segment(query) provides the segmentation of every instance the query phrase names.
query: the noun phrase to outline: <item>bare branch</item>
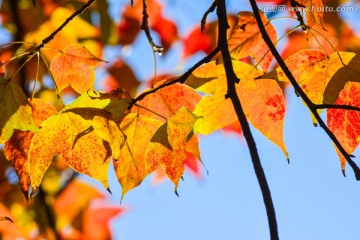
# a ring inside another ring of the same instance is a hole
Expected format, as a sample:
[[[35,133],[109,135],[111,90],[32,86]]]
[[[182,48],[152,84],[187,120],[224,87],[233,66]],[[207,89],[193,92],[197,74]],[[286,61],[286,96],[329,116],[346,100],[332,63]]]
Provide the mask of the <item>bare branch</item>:
[[[235,83],[239,81],[235,73],[233,68],[227,41],[227,33],[228,26],[226,9],[225,0],[217,0],[217,12],[219,24],[218,35],[218,46],[221,50],[227,80],[228,90],[225,98],[230,98],[234,107],[236,113],[241,125],[245,139],[246,139],[250,153],[254,169],[262,194],[267,213],[271,239],[275,240],[279,239],[277,227],[277,223],[275,211],[270,191],[264,171],[261,164],[255,141],[253,137],[245,114],[236,92]]]
[[[215,10],[216,6],[216,1],[214,1],[210,7],[204,14],[201,21],[201,31],[202,33],[205,29],[206,21],[208,15]]]
[[[360,111],[360,108],[358,107],[353,106],[349,105],[344,105],[340,104],[342,105],[330,104],[317,104],[313,106],[317,109],[338,109],[349,110]]]
[[[145,31],[147,37],[150,44],[152,48],[153,52],[160,54],[162,54],[164,49],[162,48],[164,47],[159,46],[154,43],[150,32],[148,20],[149,16],[147,12],[147,0],[143,0],[143,13],[142,11],[143,16],[142,20],[141,29]]]

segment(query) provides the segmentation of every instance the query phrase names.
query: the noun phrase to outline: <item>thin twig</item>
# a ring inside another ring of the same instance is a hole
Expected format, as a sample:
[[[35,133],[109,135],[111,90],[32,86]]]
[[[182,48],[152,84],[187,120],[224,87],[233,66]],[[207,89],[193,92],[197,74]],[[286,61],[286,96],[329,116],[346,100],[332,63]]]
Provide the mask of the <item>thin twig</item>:
[[[256,144],[251,132],[250,127],[236,92],[235,84],[238,80],[233,68],[230,53],[228,48],[227,37],[226,33],[228,28],[225,0],[217,0],[217,12],[219,24],[218,33],[218,46],[221,50],[223,60],[223,64],[225,69],[228,88],[226,98],[230,98],[242,128],[244,136],[247,142],[253,165],[256,176],[262,193],[263,199],[267,213],[268,221],[270,232],[270,236],[272,240],[276,240],[279,239],[277,225],[275,210],[270,191],[264,171],[262,167]]]
[[[35,48],[35,51],[39,51],[41,49],[55,37],[67,24],[77,16],[81,15],[84,11],[92,5],[96,0],[90,0],[85,4],[82,7],[76,11],[63,22],[58,28],[47,37],[41,41],[43,42]]]
[[[316,104],[314,107],[317,109],[336,109],[349,110],[360,111],[360,108],[359,107],[351,106],[353,105],[337,104]]]
[[[254,16],[257,22],[260,31],[264,40],[271,51],[276,60],[297,93],[302,99],[308,107],[313,115],[316,119],[320,125],[342,154],[345,158],[353,170],[355,174],[356,179],[360,181],[360,169],[351,158],[352,155],[348,154],[336,137],[333,133],[327,126],[319,115],[317,111],[316,104],[313,103],[301,88],[288,68],[269,37],[266,31],[260,15],[258,7],[255,0],[249,0],[253,10]]]
[[[141,94],[133,100],[128,109],[131,109],[133,105],[137,102],[142,100],[143,99],[148,95],[154,93],[159,90],[165,87],[172,85],[176,83],[184,83],[187,79],[192,73],[194,71],[203,64],[210,62],[216,54],[220,51],[218,47],[216,47],[211,53],[199,61],[195,64],[187,71],[184,74],[177,78],[171,81],[165,83],[157,87],[145,92]]]
[[[202,33],[205,29],[206,21],[208,15],[215,10],[216,6],[216,1],[214,1],[207,11],[204,14],[201,21],[201,31]]]
[[[143,0],[143,10],[142,12],[143,16],[142,20],[141,29],[145,32],[149,42],[152,48],[153,52],[160,54],[162,54],[164,50],[164,48],[155,44],[153,41],[150,31],[149,26],[148,20],[149,16],[147,12],[147,0]]]

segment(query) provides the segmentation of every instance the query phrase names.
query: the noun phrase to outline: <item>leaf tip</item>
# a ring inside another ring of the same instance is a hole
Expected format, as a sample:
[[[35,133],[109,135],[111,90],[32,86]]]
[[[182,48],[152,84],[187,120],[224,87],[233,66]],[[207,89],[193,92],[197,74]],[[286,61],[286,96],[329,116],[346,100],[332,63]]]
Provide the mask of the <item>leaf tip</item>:
[[[290,164],[290,158],[289,157],[285,158],[287,159],[288,164]]]
[[[342,173],[345,178],[346,176],[345,169],[342,169]]]
[[[175,191],[174,191],[177,197],[179,197],[179,195],[176,189]]]

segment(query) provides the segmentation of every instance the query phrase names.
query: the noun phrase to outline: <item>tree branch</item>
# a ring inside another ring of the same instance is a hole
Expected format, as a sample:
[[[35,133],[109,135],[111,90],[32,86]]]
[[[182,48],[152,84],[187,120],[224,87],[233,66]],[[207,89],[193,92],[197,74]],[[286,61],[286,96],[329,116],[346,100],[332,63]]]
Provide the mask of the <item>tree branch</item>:
[[[255,0],[249,0],[253,10],[254,15],[256,19],[258,26],[263,38],[279,65],[294,88],[294,89],[299,95],[308,107],[313,115],[315,117],[319,124],[327,134],[345,158],[354,171],[356,179],[360,181],[360,169],[351,158],[352,155],[348,154],[331,130],[327,126],[318,114],[316,106],[309,98],[301,88],[288,68],[269,37],[266,31],[260,15],[258,7]]]
[[[204,14],[201,21],[201,31],[202,33],[205,29],[206,21],[208,15],[215,10],[216,6],[216,1],[214,0],[214,1],[207,11]]]
[[[334,104],[316,104],[314,107],[317,109],[336,109],[349,110],[360,111],[360,108],[359,107],[351,106],[353,105],[348,105],[338,104],[340,105]]]
[[[226,9],[225,0],[217,0],[217,12],[219,24],[218,33],[219,31],[218,40],[218,45],[221,50],[227,80],[228,90],[225,98],[230,98],[242,128],[244,136],[247,142],[255,172],[262,194],[267,213],[268,221],[270,232],[270,236],[272,240],[279,239],[277,227],[277,223],[275,211],[270,191],[257,149],[255,141],[253,137],[246,117],[236,92],[235,84],[238,80],[233,68],[227,42],[227,33],[228,26]]]
[[[67,24],[77,16],[81,15],[84,11],[92,5],[96,0],[90,0],[85,4],[82,7],[76,11],[63,22],[58,28],[47,37],[41,41],[43,42],[35,48],[35,51],[39,51],[41,49],[55,37]]]
[[[153,52],[155,52],[159,54],[162,54],[164,49],[163,48],[163,47],[156,45],[153,41],[152,36],[151,36],[148,22],[148,18],[149,16],[147,12],[147,0],[143,0],[143,10],[142,12],[143,16],[142,20],[141,29],[144,30],[148,39],[148,41],[150,44],[152,48]]]

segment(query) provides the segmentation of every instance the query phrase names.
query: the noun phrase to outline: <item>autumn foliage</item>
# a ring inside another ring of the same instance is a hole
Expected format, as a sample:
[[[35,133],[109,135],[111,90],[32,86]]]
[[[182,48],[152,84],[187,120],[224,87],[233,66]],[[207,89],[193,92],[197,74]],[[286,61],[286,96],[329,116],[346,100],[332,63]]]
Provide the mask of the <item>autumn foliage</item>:
[[[327,126],[341,145],[334,144],[343,170],[359,143],[360,135],[359,114],[360,105],[359,56],[351,50],[357,49],[358,44],[344,46],[331,43],[332,36],[340,40],[347,33],[347,38],[359,41],[353,33],[339,31],[341,22],[324,22],[324,12],[287,12],[301,24],[289,31],[288,42],[282,51],[286,69],[275,62],[273,53],[262,35],[266,34],[275,46],[282,38],[264,12],[259,13],[265,32],[259,26],[259,19],[250,11],[240,11],[237,16],[229,15],[227,19],[230,25],[227,37],[231,60],[225,58],[218,42],[219,21],[209,21],[202,26],[195,27],[188,35],[181,36],[174,21],[167,16],[160,0],[134,1],[133,6],[129,2],[122,10],[121,19],[117,22],[108,14],[108,1],[65,1],[57,0],[26,1],[28,5],[21,8],[14,2],[3,0],[1,18],[4,25],[13,36],[13,42],[2,45],[0,57],[0,130],[0,144],[4,145],[2,152],[2,171],[10,164],[18,176],[20,188],[26,199],[40,197],[44,194],[51,196],[54,215],[57,219],[56,225],[37,226],[32,218],[27,227],[0,228],[3,235],[9,237],[20,236],[31,237],[31,230],[38,227],[42,231],[35,238],[58,236],[87,239],[96,235],[107,238],[111,235],[107,226],[102,225],[92,232],[91,227],[97,225],[124,211],[120,206],[108,206],[103,193],[77,180],[70,178],[64,183],[58,183],[57,187],[46,187],[46,182],[57,174],[68,171],[74,176],[79,172],[99,181],[109,192],[108,171],[113,168],[122,190],[122,198],[155,171],[159,178],[164,173],[173,183],[176,194],[186,168],[199,175],[203,164],[199,147],[199,135],[207,135],[222,129],[242,133],[237,111],[229,94],[229,72],[225,69],[230,65],[239,80],[234,83],[236,93],[248,122],[281,149],[287,159],[292,155],[287,151],[283,133],[286,110],[286,97],[283,90],[292,83],[286,70],[290,72],[303,92],[312,102],[306,106],[315,109],[318,114],[326,108]],[[163,79],[157,76],[139,90],[140,82],[132,68],[120,57],[108,63],[105,51],[106,46],[129,46],[141,35],[145,31],[154,53],[166,54],[177,41],[183,44],[182,58],[186,60],[199,52],[210,54],[182,75],[176,76],[170,73]],[[298,7],[323,6],[322,1],[290,1]],[[21,218],[8,212],[12,202],[0,204],[0,214],[14,219]],[[96,203],[103,210],[100,218],[95,218],[100,208],[92,208]],[[352,161],[351,166],[358,177],[356,164]],[[301,46],[290,54],[294,43]],[[33,14],[36,18],[26,19],[25,14]],[[59,209],[71,206],[66,214]],[[314,124],[318,124],[318,118],[312,113]],[[11,24],[17,24],[17,31],[12,31]],[[311,45],[311,39],[320,43]],[[340,145],[347,154],[338,149]],[[156,41],[151,38],[155,33]],[[82,220],[76,219],[81,214]]]

